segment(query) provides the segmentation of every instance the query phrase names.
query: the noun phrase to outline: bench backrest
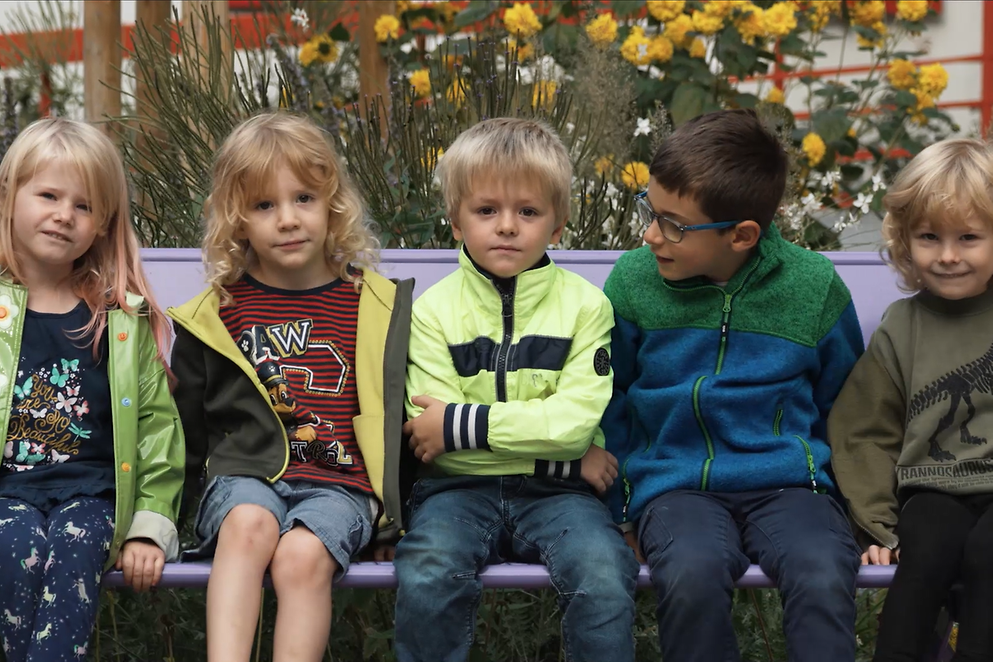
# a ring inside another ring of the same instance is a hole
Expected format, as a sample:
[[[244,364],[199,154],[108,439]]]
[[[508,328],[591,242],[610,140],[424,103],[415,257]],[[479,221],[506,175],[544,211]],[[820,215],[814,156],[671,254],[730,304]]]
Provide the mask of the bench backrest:
[[[826,253],[851,291],[866,342],[889,304],[905,295],[897,289],[896,274],[883,262],[877,253],[859,252]],[[158,302],[165,307],[180,305],[205,288],[200,251],[195,249],[147,249],[141,254]],[[389,277],[416,279],[415,297],[457,268],[457,252],[453,250],[383,250],[381,257],[380,272]],[[597,286],[602,287],[616,259],[621,253],[617,251],[550,251],[550,255],[557,264],[582,276]]]

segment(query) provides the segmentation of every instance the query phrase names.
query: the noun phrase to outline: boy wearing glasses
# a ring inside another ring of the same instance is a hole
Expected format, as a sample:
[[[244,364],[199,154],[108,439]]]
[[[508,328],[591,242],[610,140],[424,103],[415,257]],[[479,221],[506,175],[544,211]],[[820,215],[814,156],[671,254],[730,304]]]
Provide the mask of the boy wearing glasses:
[[[713,112],[685,123],[664,142],[651,162],[649,188],[638,200],[647,245],[620,257],[604,288],[616,311],[612,337],[613,397],[602,422],[607,448],[621,463],[621,487],[610,495],[615,518],[647,560],[658,598],[657,613],[663,659],[683,662],[740,660],[731,618],[733,587],[752,561],[774,580],[782,593],[788,658],[807,662],[855,660],[855,584],[860,558],[831,475],[825,429],[828,412],[864,345],[850,294],[828,259],[786,242],[772,223],[784,191],[788,164],[784,150],[751,110]]]

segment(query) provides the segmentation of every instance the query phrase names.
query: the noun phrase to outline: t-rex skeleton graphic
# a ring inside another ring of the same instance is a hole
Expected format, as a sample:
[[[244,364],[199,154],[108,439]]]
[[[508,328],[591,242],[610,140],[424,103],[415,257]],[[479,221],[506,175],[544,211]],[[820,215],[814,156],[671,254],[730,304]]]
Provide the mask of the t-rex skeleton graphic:
[[[908,408],[907,419],[908,423],[916,416],[931,406],[945,400],[950,400],[949,410],[939,421],[929,440],[929,456],[938,461],[955,461],[955,455],[941,447],[937,440],[940,433],[947,429],[953,424],[960,402],[964,402],[967,408],[967,416],[960,426],[961,441],[965,444],[976,445],[987,443],[987,439],[973,435],[967,427],[975,415],[976,409],[970,396],[974,392],[993,394],[993,345],[987,352],[977,359],[955,369],[935,380],[913,396]]]

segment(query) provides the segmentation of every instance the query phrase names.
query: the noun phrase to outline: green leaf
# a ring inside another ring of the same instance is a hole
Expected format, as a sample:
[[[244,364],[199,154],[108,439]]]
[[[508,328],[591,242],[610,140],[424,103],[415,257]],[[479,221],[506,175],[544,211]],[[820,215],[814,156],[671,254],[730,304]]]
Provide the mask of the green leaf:
[[[696,84],[687,82],[680,85],[674,93],[670,110],[673,122],[677,126],[703,113],[708,101],[708,90]]]
[[[350,41],[351,36],[347,28],[340,22],[336,24],[329,30],[328,35],[333,41],[346,42]]]
[[[815,112],[812,118],[812,122],[814,129],[826,143],[832,142],[842,139],[847,133],[850,126],[850,122],[847,116],[847,110],[842,107],[833,109]]]
[[[853,181],[861,178],[864,174],[864,166],[853,164],[846,164],[841,166],[840,167],[840,171],[844,179]]]
[[[454,25],[458,28],[462,28],[487,19],[498,9],[499,4],[491,0],[470,0],[469,5],[455,16]]]
[[[742,108],[755,108],[759,101],[759,99],[756,95],[748,93],[740,93],[735,97],[735,101],[738,106]]]
[[[904,107],[912,107],[916,108],[917,104],[917,97],[912,93],[906,90],[898,90],[895,95],[894,100],[896,105]]]

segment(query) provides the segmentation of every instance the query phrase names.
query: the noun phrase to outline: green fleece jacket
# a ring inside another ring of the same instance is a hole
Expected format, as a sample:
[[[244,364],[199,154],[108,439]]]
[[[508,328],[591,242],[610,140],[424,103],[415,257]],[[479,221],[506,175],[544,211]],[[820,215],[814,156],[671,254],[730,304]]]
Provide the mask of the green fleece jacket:
[[[908,490],[928,490],[960,495],[993,492],[993,337],[993,289],[973,298],[951,302],[926,292],[892,303],[837,399],[828,422],[833,468],[863,546],[876,544],[893,549],[900,544],[895,532],[902,498]]]

